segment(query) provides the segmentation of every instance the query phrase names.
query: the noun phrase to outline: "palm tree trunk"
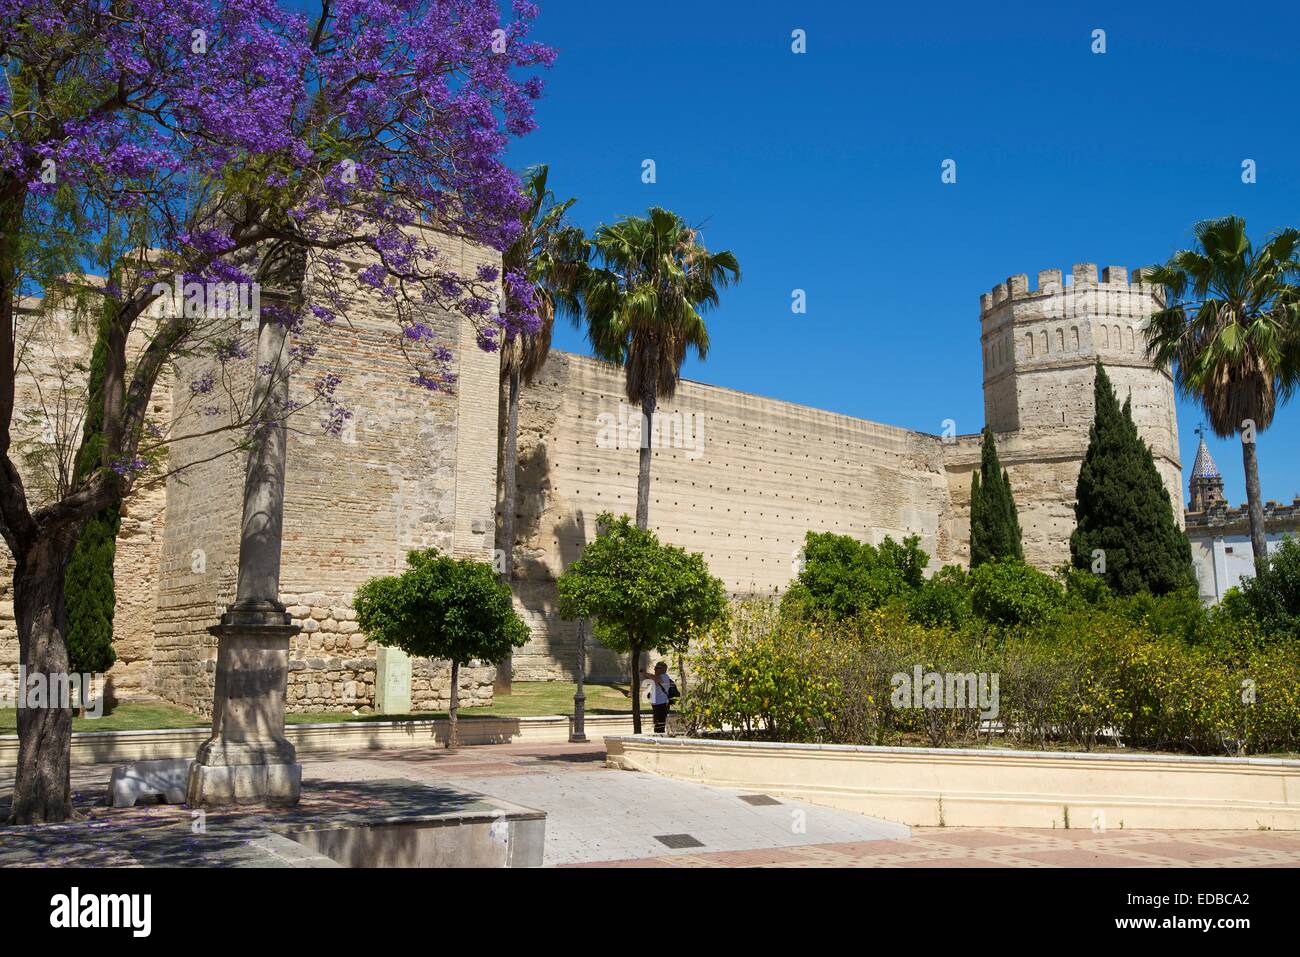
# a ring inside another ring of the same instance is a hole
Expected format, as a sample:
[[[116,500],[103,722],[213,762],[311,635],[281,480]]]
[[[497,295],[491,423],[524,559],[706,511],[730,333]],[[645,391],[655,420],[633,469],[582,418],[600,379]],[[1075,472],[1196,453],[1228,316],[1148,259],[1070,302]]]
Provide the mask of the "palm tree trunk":
[[[652,454],[651,441],[653,417],[656,406],[656,397],[651,388],[647,387],[643,393],[642,404],[642,416],[639,458],[638,490],[636,520],[638,528],[645,530],[648,526],[648,512],[650,492],[650,474]]]
[[[520,385],[520,371],[516,368],[510,374],[509,385],[507,423],[503,461],[504,479],[501,532],[501,546],[504,552],[503,567],[500,577],[501,582],[509,586],[513,580],[513,567],[514,527],[517,492],[517,440]],[[513,653],[510,649],[497,665],[494,683],[494,694],[512,695],[512,679]]]
[[[1255,565],[1257,574],[1262,573],[1267,559],[1267,544],[1264,513],[1258,469],[1257,446],[1253,436],[1248,440],[1243,434],[1242,446],[1246,485],[1250,533]]]
[[[458,697],[459,675],[459,661],[451,660],[451,679],[449,710],[449,734],[446,748],[455,751],[458,747]]]

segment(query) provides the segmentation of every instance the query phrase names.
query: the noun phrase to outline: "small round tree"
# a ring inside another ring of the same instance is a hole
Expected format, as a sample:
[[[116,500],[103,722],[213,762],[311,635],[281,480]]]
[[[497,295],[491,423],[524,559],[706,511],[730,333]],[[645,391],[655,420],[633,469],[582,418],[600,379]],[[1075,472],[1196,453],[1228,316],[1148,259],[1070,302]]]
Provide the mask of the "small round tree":
[[[451,663],[448,749],[456,749],[459,669],[472,660],[499,661],[512,649],[526,644],[530,630],[514,609],[509,587],[498,582],[490,563],[453,559],[432,548],[407,553],[408,570],[399,575],[373,578],[358,587],[353,603],[359,626],[368,637],[385,646],[396,647],[411,656],[447,660]]]
[[[702,555],[660,542],[652,531],[640,528],[628,517],[602,513],[598,518],[598,538],[586,546],[582,556],[558,578],[560,616],[568,620],[595,619],[595,636],[610,650],[630,653],[634,733],[641,734],[641,712],[639,688],[640,655],[645,651],[685,651],[691,636],[727,616],[727,597],[722,581],[711,575]]]

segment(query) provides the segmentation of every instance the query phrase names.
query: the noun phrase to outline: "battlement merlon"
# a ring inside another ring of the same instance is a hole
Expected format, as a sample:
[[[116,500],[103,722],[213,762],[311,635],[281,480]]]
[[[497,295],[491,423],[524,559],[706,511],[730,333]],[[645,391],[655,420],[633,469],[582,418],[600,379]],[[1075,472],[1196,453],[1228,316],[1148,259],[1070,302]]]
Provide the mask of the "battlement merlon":
[[[1109,292],[1126,291],[1131,294],[1151,298],[1153,305],[1160,305],[1163,300],[1162,290],[1144,281],[1149,266],[1132,268],[1110,265],[1099,269],[1095,263],[1076,263],[1071,268],[1067,282],[1062,269],[1046,269],[1038,271],[1035,285],[1031,288],[1027,274],[1014,274],[980,296],[980,317],[982,321],[1005,304],[1038,299],[1055,295],[1064,295],[1071,290],[1086,288]]]

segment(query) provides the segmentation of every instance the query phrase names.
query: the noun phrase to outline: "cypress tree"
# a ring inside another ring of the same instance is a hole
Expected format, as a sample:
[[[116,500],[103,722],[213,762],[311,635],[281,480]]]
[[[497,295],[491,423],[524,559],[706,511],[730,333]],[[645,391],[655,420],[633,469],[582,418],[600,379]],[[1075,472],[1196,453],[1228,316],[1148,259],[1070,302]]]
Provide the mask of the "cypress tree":
[[[80,534],[64,575],[65,601],[68,618],[66,640],[70,671],[104,673],[117,660],[112,644],[115,601],[114,561],[120,518],[118,506],[112,505],[89,519]],[[74,467],[73,484],[79,483],[99,466],[103,443],[104,386],[107,352],[107,329],[101,320],[91,360],[87,405],[82,444]]]
[[[971,568],[976,567],[990,561],[1005,558],[1023,559],[1022,535],[1008,474],[1000,465],[992,432],[986,426],[983,432],[980,469],[972,475],[971,498]]]
[[[1090,430],[1090,442],[1080,470],[1075,503],[1076,527],[1070,538],[1072,566],[1101,574],[1115,593],[1125,595],[1146,591],[1159,596],[1194,582],[1190,543],[1176,521],[1170,496],[1155,465],[1153,455],[1137,431],[1128,399],[1121,408],[1104,368],[1098,360],[1095,378],[1095,418]]]

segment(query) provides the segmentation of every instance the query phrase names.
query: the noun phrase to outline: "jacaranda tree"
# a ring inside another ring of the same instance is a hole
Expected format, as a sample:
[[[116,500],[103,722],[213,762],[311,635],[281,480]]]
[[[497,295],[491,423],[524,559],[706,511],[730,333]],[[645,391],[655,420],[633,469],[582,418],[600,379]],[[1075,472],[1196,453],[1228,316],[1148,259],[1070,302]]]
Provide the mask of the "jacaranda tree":
[[[278,271],[267,264],[297,253],[311,291],[306,308],[283,308],[273,316],[295,335],[345,335],[348,310],[358,298],[379,299],[394,320],[392,350],[410,363],[412,384],[435,391],[451,386],[450,355],[424,317],[429,311],[456,310],[477,321],[481,347],[495,350],[503,333],[537,327],[531,296],[521,291],[500,309],[498,292],[523,286],[527,279],[486,265],[465,276],[440,245],[448,235],[505,250],[518,233],[522,199],[518,179],[502,160],[509,136],[529,132],[540,79],[520,72],[552,61],[553,51],[525,40],[537,7],[518,0],[507,23],[494,0],[322,0],[307,11],[263,0],[0,0],[0,51],[6,69],[0,95],[0,528],[16,562],[14,592],[21,661],[31,674],[59,675],[68,671],[63,575],[81,526],[128,495],[168,437],[147,421],[153,385],[175,356],[208,350],[229,359],[228,323],[205,309],[171,309],[145,321],[171,279],[244,288]],[[64,290],[42,283],[62,262],[99,262],[115,277],[95,293],[108,301],[102,429],[97,465],[52,502],[31,501],[11,455],[15,400],[15,303],[21,294],[43,292],[48,303]],[[19,708],[20,753],[11,816],[18,823],[66,820],[72,814],[68,772],[70,708]],[[339,429],[346,416],[332,397],[338,376],[324,369],[316,379],[325,428]],[[254,430],[279,410],[255,410],[242,426]],[[302,344],[292,351],[301,364],[312,352]],[[128,356],[128,336],[144,344]],[[41,235],[60,246],[42,248]]]

